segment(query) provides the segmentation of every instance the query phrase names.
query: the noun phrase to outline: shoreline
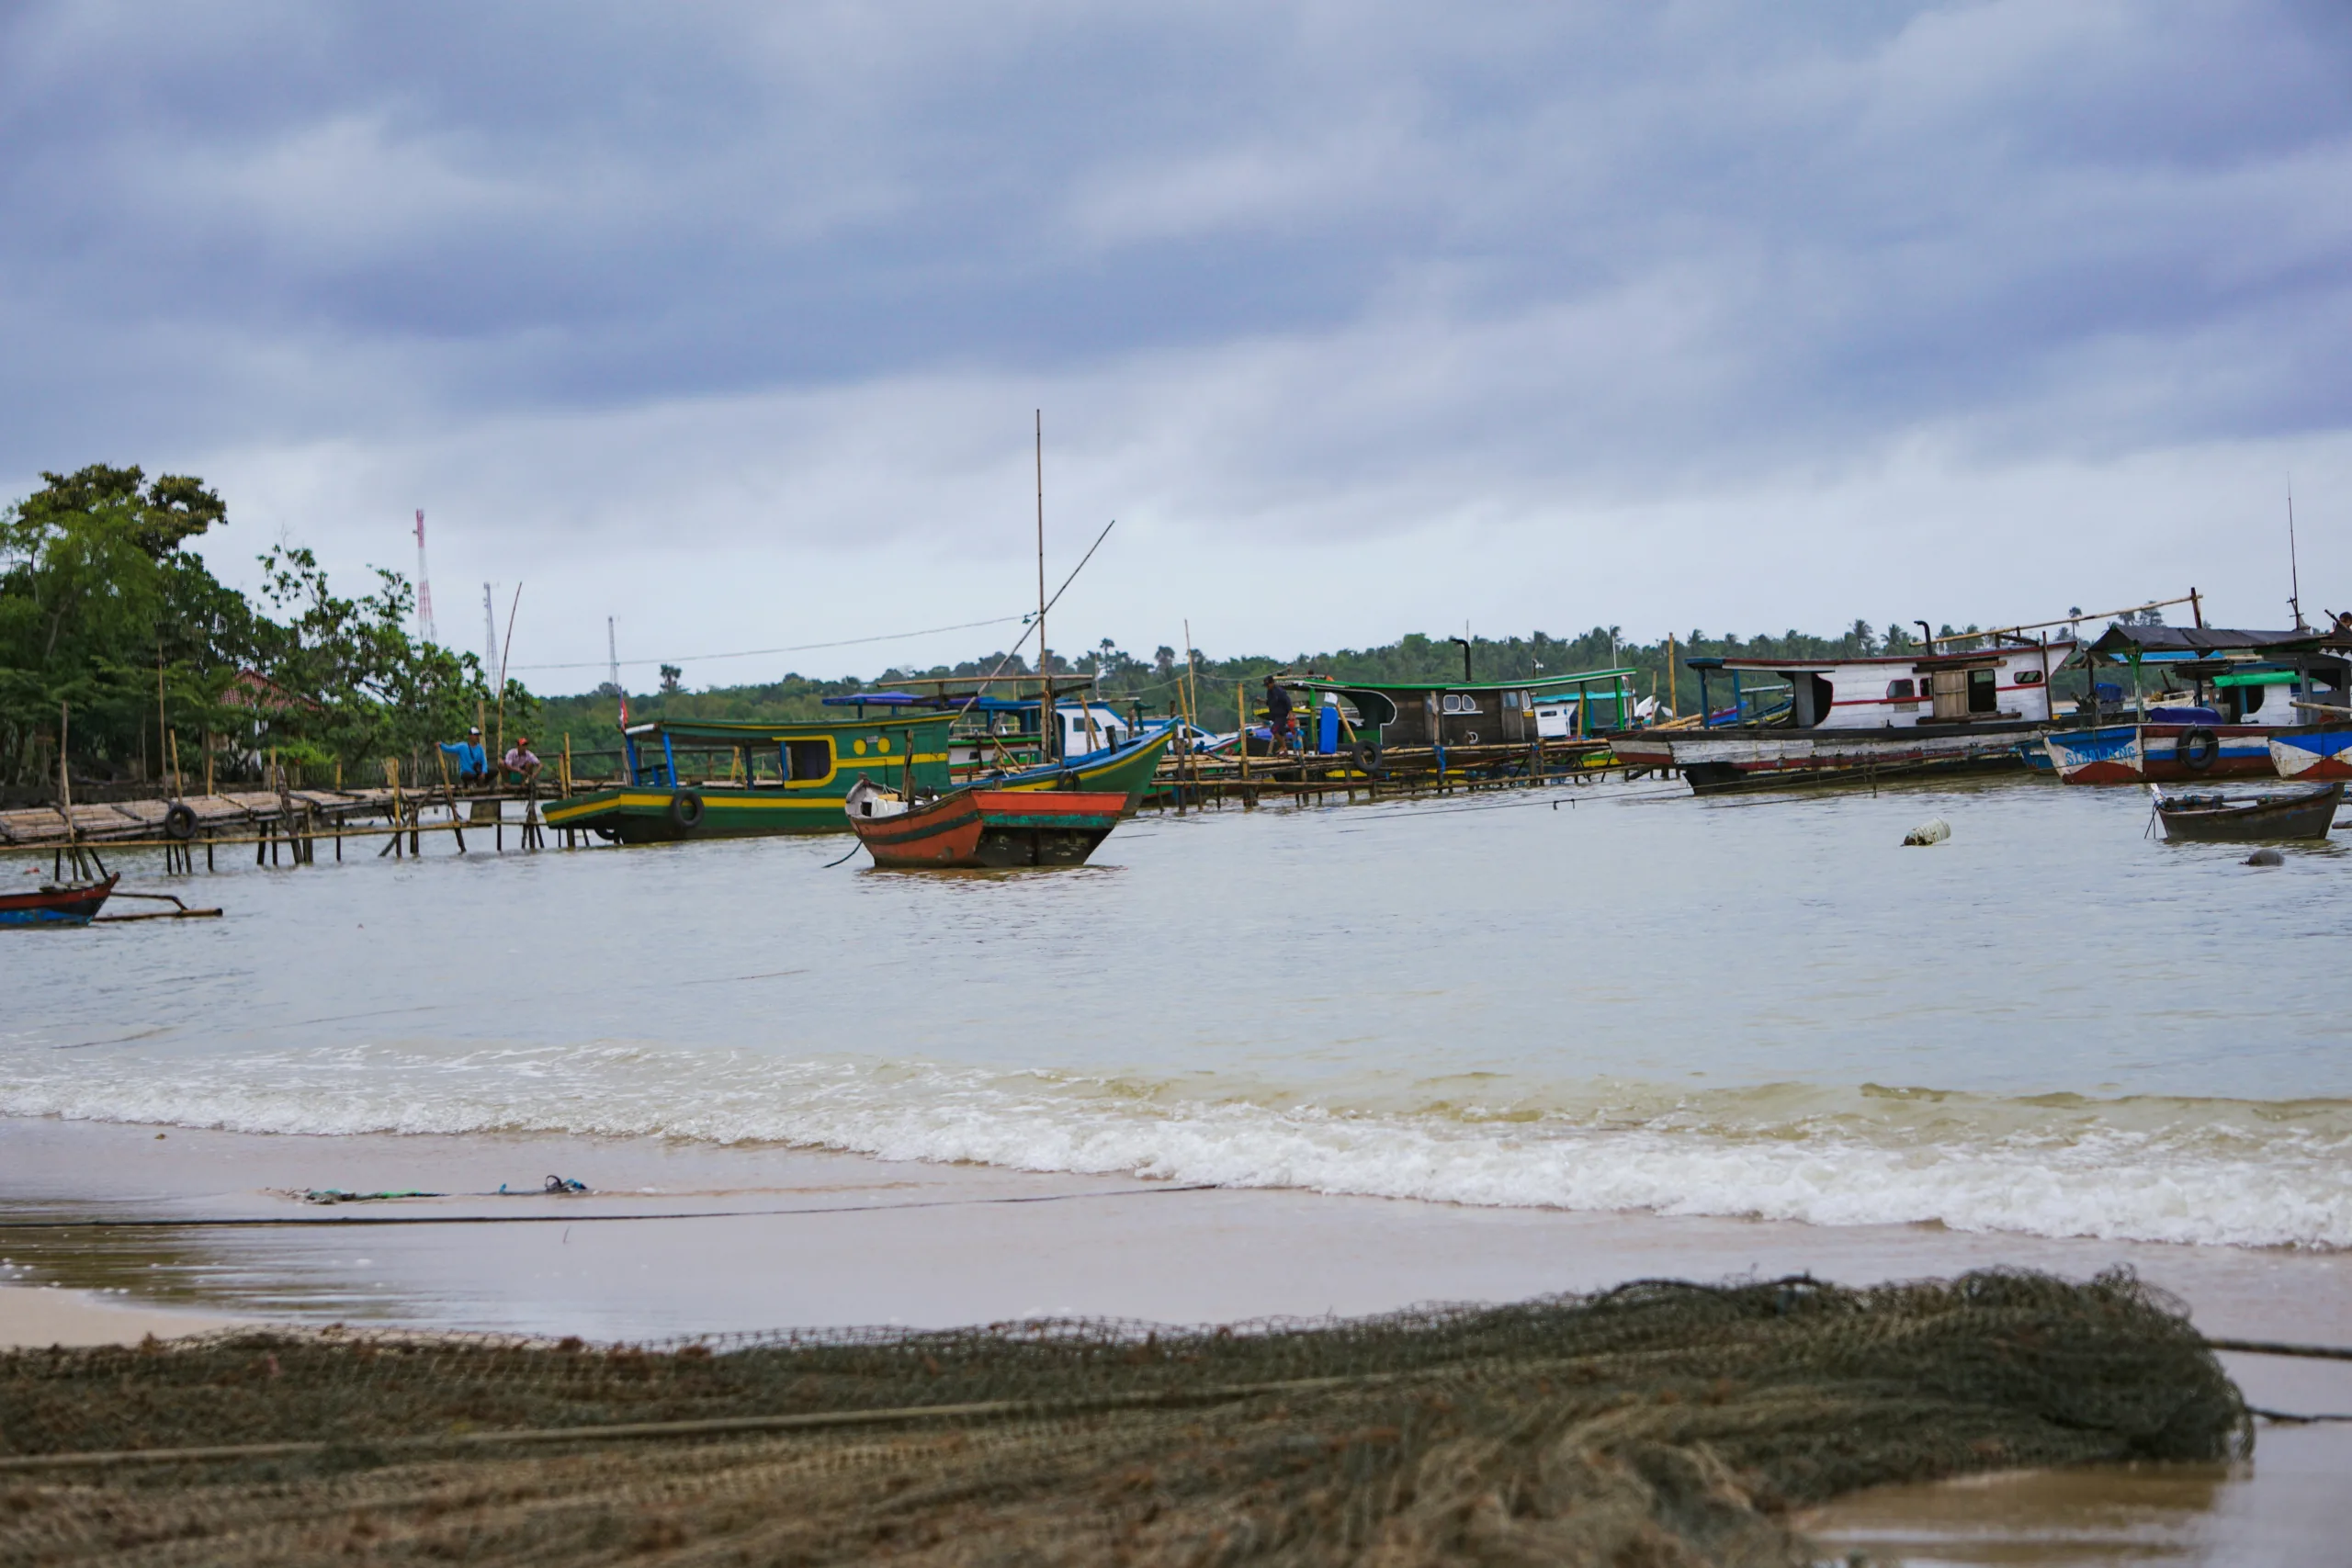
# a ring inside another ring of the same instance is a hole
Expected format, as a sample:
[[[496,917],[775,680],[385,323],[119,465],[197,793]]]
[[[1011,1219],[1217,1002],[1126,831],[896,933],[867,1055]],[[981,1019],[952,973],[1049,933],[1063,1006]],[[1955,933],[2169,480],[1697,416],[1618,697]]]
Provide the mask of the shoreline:
[[[1851,1286],[2017,1266],[2081,1278],[2120,1264],[2180,1299],[2207,1335],[2352,1345],[2352,1258],[2344,1255],[1974,1235],[1926,1225],[1829,1227],[1782,1222],[1477,1207],[1262,1189],[1209,1189],[783,1148],[550,1134],[267,1134],[0,1118],[0,1347],[134,1343],[245,1324],[565,1335],[609,1344],[792,1327],[944,1327],[1046,1315],[1195,1325],[1280,1317],[1363,1316],[1439,1301],[1507,1302],[1667,1276],[1703,1280],[1804,1273]],[[2338,1477],[2352,1471],[2352,1426],[2265,1427],[2250,1465],[2128,1467],[2014,1472],[1858,1493],[1807,1512],[1798,1524],[1824,1548],[1959,1565],[2319,1560],[2339,1537]],[[2253,1406],[2352,1412],[2352,1365],[2227,1353],[2220,1359]],[[448,1196],[317,1206],[300,1200],[302,1188],[431,1190]],[[531,1190],[549,1173],[588,1182],[590,1193],[553,1198]]]
[[[796,1148],[548,1134],[277,1135],[51,1119],[0,1118],[0,1221],[48,1221],[52,1228],[0,1231],[1,1281],[128,1293],[93,1299],[227,1317],[568,1333],[606,1338],[864,1323],[937,1325],[1052,1314],[1183,1323],[1375,1313],[1430,1300],[1499,1300],[1607,1287],[1631,1278],[1803,1273],[1856,1282],[2015,1266],[2080,1277],[2120,1264],[2185,1300],[2210,1334],[2352,1344],[2352,1254],[1961,1233],[1932,1224],[1840,1226],[1624,1212],[1471,1206],[1272,1188],[1200,1188],[1143,1179],[906,1161]],[[299,1201],[309,1188],[443,1194],[325,1207]],[[548,1198],[537,1190],[549,1175],[585,1182],[586,1194]]]

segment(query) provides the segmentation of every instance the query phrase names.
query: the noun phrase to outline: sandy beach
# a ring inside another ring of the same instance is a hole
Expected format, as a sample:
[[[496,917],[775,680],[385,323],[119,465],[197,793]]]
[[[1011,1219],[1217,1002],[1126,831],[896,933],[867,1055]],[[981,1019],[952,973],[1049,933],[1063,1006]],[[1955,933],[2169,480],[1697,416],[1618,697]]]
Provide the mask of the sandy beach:
[[[571,1335],[607,1340],[849,1324],[944,1325],[1053,1314],[1187,1323],[1373,1313],[1430,1300],[1504,1301],[1662,1275],[1704,1280],[1803,1272],[1850,1283],[2016,1266],[2081,1276],[2120,1264],[2182,1298],[2208,1334],[2352,1344],[2352,1297],[2341,1255],[1970,1235],[1934,1226],[1849,1227],[1448,1205],[1277,1190],[1185,1190],[1169,1183],[902,1162],[781,1148],[540,1135],[288,1137],[17,1118],[0,1124],[0,1207],[6,1213],[0,1337],[15,1345],[128,1341],[243,1320]],[[1854,1497],[1807,1521],[1825,1541],[1920,1562],[2286,1561],[2333,1538],[2334,1480],[2352,1461],[2345,1426],[2270,1426],[2250,1467],[1995,1478]],[[2257,1407],[2352,1411],[2352,1366],[2231,1354],[2223,1359]],[[328,1206],[298,1196],[322,1188],[447,1194]],[[550,1174],[583,1182],[589,1192],[552,1198],[536,1190]]]

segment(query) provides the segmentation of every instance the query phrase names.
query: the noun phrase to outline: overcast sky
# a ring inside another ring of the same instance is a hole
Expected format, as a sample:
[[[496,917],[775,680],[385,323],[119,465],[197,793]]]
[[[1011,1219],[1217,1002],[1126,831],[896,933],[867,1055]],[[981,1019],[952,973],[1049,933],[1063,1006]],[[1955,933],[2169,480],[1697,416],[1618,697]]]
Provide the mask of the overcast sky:
[[[277,538],[310,544],[353,587],[368,563],[413,570],[413,510],[426,509],[441,637],[479,648],[483,581],[524,586],[514,664],[601,663],[611,615],[627,660],[679,657],[695,685],[973,656],[1017,627],[728,660],[700,657],[1017,615],[1035,599],[1032,411],[1044,409],[1049,567],[1057,580],[1108,519],[1120,526],[1056,615],[1055,646],[1177,644],[1283,654],[1430,632],[1832,628],[1860,616],[1992,624],[2202,589],[2222,624],[2287,621],[2286,488],[2295,487],[2306,608],[2352,609],[2352,5],[2313,4],[1383,4],[507,6],[77,3],[0,8],[0,496],[95,460],[203,475],[232,510],[208,557],[233,581]],[[547,691],[594,684],[585,668],[529,675]]]

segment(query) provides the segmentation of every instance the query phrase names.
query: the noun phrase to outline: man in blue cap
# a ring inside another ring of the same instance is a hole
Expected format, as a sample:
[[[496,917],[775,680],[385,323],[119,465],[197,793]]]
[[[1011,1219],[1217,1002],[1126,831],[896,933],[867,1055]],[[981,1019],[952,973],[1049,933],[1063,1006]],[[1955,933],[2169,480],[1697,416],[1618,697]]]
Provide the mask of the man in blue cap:
[[[461,742],[439,742],[440,750],[453,758],[458,773],[458,784],[467,786],[487,784],[489,777],[488,764],[480,727],[469,727],[467,739]]]

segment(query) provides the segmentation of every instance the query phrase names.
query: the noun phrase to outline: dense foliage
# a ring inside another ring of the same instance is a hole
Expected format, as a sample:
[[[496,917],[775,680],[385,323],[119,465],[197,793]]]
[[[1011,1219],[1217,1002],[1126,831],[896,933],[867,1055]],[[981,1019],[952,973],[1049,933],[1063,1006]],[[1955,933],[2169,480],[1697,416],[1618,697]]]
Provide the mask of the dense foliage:
[[[23,786],[53,779],[62,725],[76,775],[102,780],[169,774],[176,752],[183,777],[201,777],[208,749],[219,778],[255,777],[271,753],[316,775],[341,766],[372,780],[383,757],[412,757],[433,741],[462,732],[488,694],[478,660],[411,638],[412,589],[397,573],[379,571],[374,591],[354,599],[337,596],[309,549],[278,546],[261,558],[264,579],[260,604],[220,582],[187,545],[227,523],[226,505],[197,478],[167,475],[149,482],[141,468],[93,465],[69,476],[44,472],[45,487],[0,514],[0,781]],[[527,719],[535,700],[514,684],[506,700],[514,723]]]

